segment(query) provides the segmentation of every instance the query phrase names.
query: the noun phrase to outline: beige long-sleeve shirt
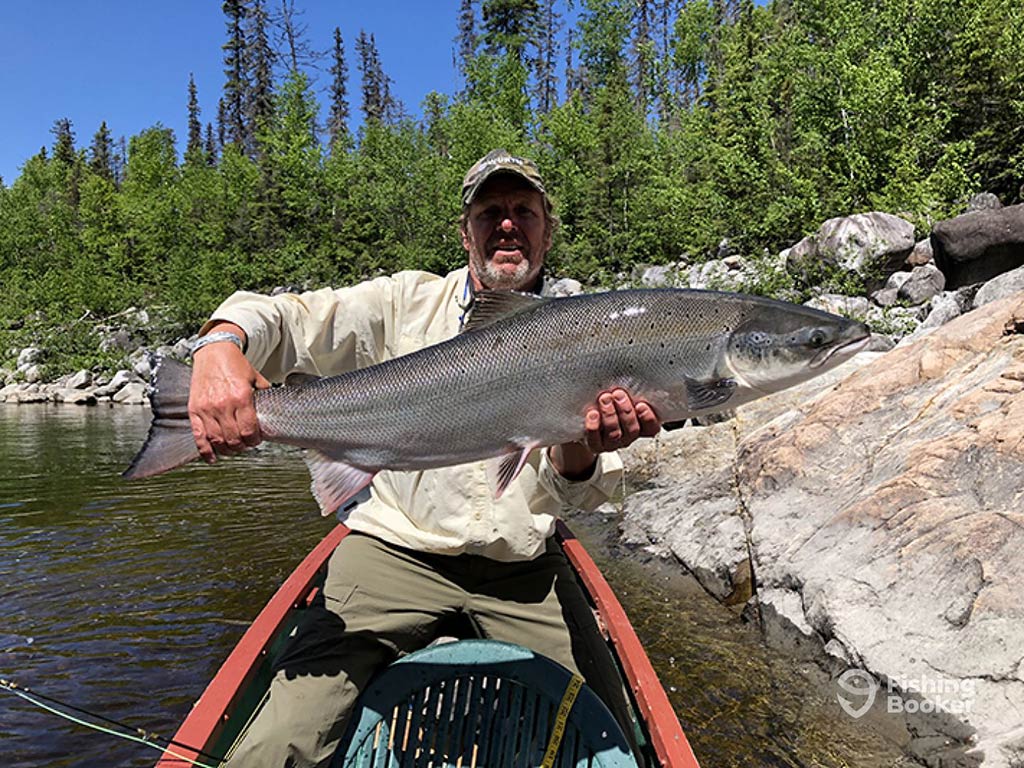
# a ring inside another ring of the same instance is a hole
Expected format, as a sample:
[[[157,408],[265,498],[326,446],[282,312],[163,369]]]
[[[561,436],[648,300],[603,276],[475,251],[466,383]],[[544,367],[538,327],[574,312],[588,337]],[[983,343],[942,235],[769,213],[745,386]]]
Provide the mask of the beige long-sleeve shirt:
[[[327,377],[371,365],[456,336],[469,294],[467,267],[442,277],[424,272],[404,272],[348,287],[272,297],[244,292],[235,293],[216,310],[211,321],[224,320],[239,325],[248,336],[247,358],[272,382],[281,382],[293,371]],[[594,474],[587,481],[571,482],[554,470],[545,451],[534,451],[516,481],[495,501],[484,461],[419,472],[381,471],[373,480],[370,500],[351,510],[346,522],[350,527],[404,547],[441,554],[473,553],[504,561],[531,559],[542,552],[545,539],[553,533],[554,521],[563,505],[591,509],[606,501],[622,477],[622,463],[615,453],[600,454]]]

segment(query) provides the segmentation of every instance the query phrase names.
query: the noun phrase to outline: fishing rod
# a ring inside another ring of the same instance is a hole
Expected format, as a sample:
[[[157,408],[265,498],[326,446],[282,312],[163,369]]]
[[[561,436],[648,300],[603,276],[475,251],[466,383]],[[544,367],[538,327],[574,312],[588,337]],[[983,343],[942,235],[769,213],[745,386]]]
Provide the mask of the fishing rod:
[[[170,756],[202,768],[218,768],[224,759],[187,744],[146,731],[37,692],[7,679],[0,678],[0,688],[16,695],[34,706],[74,723],[109,735],[142,744],[148,747],[166,752]],[[171,750],[171,746],[187,749],[205,758],[215,761],[213,765],[186,757]],[[84,720],[62,710],[71,710],[121,729],[120,733],[97,723]]]

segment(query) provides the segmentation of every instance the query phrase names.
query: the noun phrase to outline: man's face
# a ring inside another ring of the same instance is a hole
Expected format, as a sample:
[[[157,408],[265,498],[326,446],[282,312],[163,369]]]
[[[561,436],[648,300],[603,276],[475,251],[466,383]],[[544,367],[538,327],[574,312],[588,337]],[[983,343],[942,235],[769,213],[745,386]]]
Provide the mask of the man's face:
[[[526,290],[532,288],[542,268],[545,256],[551,245],[551,233],[547,230],[543,196],[524,181],[508,176],[496,176],[481,189],[469,207],[462,232],[463,244],[469,254],[469,265],[476,287],[497,290]]]

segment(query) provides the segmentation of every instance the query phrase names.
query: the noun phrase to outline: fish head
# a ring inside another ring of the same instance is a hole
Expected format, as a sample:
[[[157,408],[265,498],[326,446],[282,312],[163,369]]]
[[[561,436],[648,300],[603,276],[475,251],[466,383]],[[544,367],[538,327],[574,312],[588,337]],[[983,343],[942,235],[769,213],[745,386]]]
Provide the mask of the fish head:
[[[766,299],[757,299],[730,334],[727,349],[728,365],[737,379],[751,388],[766,393],[776,392],[815,377],[841,364],[865,347],[870,337],[870,330],[864,323],[804,306]]]

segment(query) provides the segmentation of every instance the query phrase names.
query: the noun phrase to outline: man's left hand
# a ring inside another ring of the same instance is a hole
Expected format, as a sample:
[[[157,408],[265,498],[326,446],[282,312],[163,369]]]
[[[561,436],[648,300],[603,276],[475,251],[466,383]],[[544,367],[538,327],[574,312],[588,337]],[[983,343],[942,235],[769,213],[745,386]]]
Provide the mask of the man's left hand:
[[[549,455],[556,470],[565,477],[575,480],[585,479],[591,476],[595,467],[597,454],[622,449],[641,437],[652,437],[660,432],[660,422],[652,407],[646,401],[633,399],[627,391],[618,388],[599,394],[594,406],[588,409],[584,418],[585,436],[583,444],[579,442],[551,447]]]
[[[586,445],[595,454],[617,450],[628,446],[640,437],[652,437],[660,431],[660,422],[650,405],[646,401],[640,400],[636,401],[624,389],[616,389],[609,392],[603,392],[598,396],[595,407],[590,408],[585,415]]]

